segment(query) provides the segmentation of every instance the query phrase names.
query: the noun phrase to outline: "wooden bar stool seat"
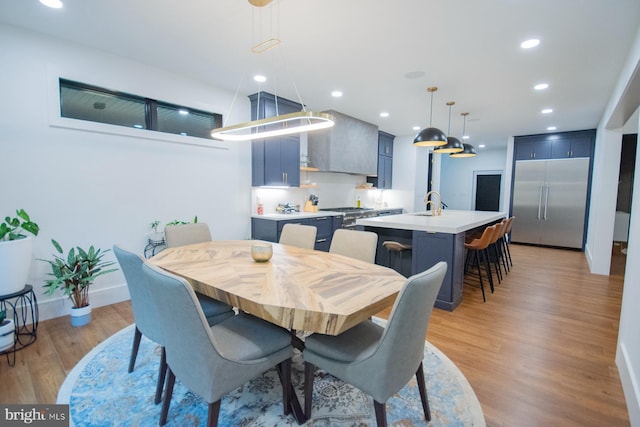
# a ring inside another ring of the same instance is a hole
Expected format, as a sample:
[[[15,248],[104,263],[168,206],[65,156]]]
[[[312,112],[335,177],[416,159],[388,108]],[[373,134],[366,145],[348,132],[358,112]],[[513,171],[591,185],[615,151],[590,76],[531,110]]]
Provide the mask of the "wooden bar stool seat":
[[[395,241],[384,241],[382,245],[387,249],[389,258],[388,259],[388,266],[404,276],[409,278],[411,264],[405,265],[404,258],[404,253],[411,253],[412,245]]]

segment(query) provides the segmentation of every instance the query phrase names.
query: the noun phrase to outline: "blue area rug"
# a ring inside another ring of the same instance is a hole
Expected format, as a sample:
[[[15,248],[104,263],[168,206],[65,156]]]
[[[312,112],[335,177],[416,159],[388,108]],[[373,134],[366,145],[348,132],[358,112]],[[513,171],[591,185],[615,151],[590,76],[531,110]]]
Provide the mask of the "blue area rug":
[[[157,426],[161,407],[153,402],[160,356],[160,347],[143,337],[134,372],[128,375],[127,370],[134,330],[133,324],[117,333],[96,347],[79,362],[65,380],[59,392],[57,404],[70,404],[71,425],[80,426]],[[423,364],[432,416],[429,426],[484,426],[485,422],[480,404],[466,379],[452,362],[439,350],[427,342]],[[282,414],[282,390],[276,371],[271,370],[224,397],[221,402],[219,426],[297,426],[293,418]],[[376,426],[373,403],[370,397],[321,370],[317,370],[313,398],[313,418],[304,425],[311,426]],[[415,378],[387,402],[388,425],[405,427],[426,425]],[[167,426],[206,426],[207,404],[176,381]],[[292,379],[300,402],[303,406],[303,363],[301,355],[297,351],[293,362]]]

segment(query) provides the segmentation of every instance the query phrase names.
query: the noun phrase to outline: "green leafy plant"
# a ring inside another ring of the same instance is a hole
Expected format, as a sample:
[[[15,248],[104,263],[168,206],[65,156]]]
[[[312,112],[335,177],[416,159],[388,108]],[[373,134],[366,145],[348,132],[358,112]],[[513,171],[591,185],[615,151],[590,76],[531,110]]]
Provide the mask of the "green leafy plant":
[[[23,231],[28,232],[37,237],[39,230],[39,226],[34,222],[30,218],[24,209],[16,210],[17,217],[12,218],[7,216],[2,224],[0,222],[0,241],[21,239],[26,237]]]
[[[52,279],[46,280],[44,286],[48,295],[53,295],[57,289],[61,290],[72,301],[74,309],[89,305],[89,288],[98,276],[104,275],[118,270],[117,268],[111,269],[104,269],[116,263],[102,260],[103,256],[110,250],[95,249],[92,244],[87,251],[79,247],[71,248],[66,257],[55,255],[53,260],[40,260],[50,264],[52,272],[48,274]],[[64,252],[58,242],[52,239],[52,243],[58,253],[63,255]]]
[[[4,321],[6,317],[6,309],[2,310],[0,310],[0,323],[1,325]]]
[[[158,231],[157,229],[160,224],[160,222],[159,220],[155,220],[151,223],[151,227],[156,234]]]
[[[188,224],[191,222],[187,221],[186,221],[175,220],[171,221],[166,224],[167,226],[178,225]],[[196,215],[193,220],[193,223],[197,223],[198,222],[198,218]]]

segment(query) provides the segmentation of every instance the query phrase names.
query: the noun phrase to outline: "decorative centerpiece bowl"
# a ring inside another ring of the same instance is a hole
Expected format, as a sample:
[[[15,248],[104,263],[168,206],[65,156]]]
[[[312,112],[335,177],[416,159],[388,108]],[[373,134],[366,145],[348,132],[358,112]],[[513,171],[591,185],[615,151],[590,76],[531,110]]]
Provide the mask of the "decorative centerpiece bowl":
[[[252,258],[257,262],[266,262],[270,260],[272,256],[273,252],[272,244],[265,242],[257,242],[252,245],[251,252]]]

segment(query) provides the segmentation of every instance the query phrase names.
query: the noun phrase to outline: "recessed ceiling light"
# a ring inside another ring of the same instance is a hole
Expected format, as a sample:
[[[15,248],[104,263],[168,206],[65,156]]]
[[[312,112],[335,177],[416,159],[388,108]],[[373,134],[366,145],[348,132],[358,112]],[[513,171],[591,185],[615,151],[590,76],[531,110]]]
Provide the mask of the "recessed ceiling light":
[[[254,77],[254,81],[261,83],[262,83],[266,82],[267,78],[265,76],[261,75],[255,75]]]
[[[549,108],[548,108],[541,110],[541,113],[544,114],[549,114],[553,112],[553,109]]]
[[[419,126],[413,126],[413,128],[412,128],[414,131],[419,130],[422,128]]]
[[[484,144],[479,144],[478,147],[480,148],[484,148],[487,146]]]
[[[342,97],[343,93],[341,91],[337,90],[336,90],[331,93],[332,98],[333,97]]]
[[[521,43],[521,48],[526,49],[532,48],[538,46],[540,42],[540,40],[538,39],[530,39]]]
[[[142,125],[138,124],[134,124],[133,128],[134,127],[135,128],[142,129],[143,127]]]
[[[187,115],[190,113],[187,110],[181,109],[179,111],[180,116],[181,115]]]
[[[63,5],[62,1],[58,0],[40,0],[40,3],[48,7],[57,9],[63,7]]]
[[[553,131],[557,129],[557,127],[555,126],[551,126],[547,127],[547,130],[549,131]]]
[[[380,115],[380,117],[388,117],[389,115],[389,113],[387,112],[381,112]]]
[[[539,83],[541,84],[536,84],[534,87],[535,90],[543,90],[548,88],[550,86],[546,83]]]
[[[462,139],[469,139],[470,138],[469,135],[464,135],[463,134]]]

